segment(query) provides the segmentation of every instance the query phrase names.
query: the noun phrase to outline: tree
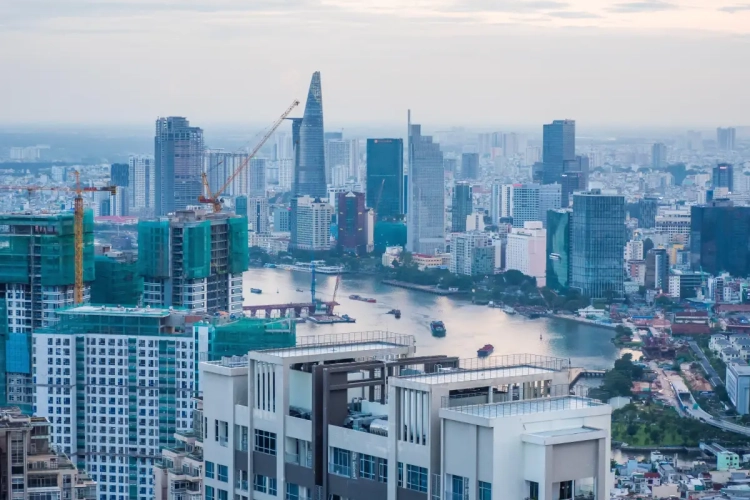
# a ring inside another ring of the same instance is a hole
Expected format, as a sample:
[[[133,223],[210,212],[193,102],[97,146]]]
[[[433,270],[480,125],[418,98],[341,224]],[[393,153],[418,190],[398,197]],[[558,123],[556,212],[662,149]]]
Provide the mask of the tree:
[[[650,238],[646,238],[643,242],[643,251],[644,257],[648,252],[648,251],[654,248],[654,244],[652,240]]]

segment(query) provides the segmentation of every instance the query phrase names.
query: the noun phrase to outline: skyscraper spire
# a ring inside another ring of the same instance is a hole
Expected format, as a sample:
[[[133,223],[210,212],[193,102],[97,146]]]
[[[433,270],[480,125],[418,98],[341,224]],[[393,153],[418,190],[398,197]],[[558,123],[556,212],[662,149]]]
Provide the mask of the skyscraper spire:
[[[327,193],[325,166],[324,132],[323,119],[322,94],[320,72],[315,72],[312,77],[304,112],[303,117],[299,123],[299,140],[294,142],[295,148],[300,148],[295,153],[295,168],[293,194],[297,196],[306,195],[323,198]]]

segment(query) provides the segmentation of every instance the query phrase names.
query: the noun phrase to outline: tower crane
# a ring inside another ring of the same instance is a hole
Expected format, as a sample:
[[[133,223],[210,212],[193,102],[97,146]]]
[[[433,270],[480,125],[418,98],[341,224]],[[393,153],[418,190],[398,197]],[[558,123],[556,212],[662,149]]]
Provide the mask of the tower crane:
[[[212,204],[214,213],[218,213],[222,211],[222,205],[223,201],[220,197],[221,194],[247,166],[252,159],[280,125],[300,102],[296,98],[287,109],[273,124],[267,133],[261,139],[252,151],[219,189],[213,194],[211,194],[208,178],[206,172],[202,172],[202,179],[204,194],[198,198],[201,204]]]
[[[53,186],[48,187],[42,186],[0,186],[0,190],[14,190],[23,189],[27,191],[30,197],[33,192],[40,191],[74,192],[76,195],[74,199],[74,243],[75,247],[74,256],[74,273],[75,277],[74,294],[74,303],[78,305],[83,303],[83,293],[84,289],[83,278],[83,251],[84,247],[83,236],[83,227],[84,207],[82,194],[85,192],[109,192],[111,196],[116,194],[116,186],[92,187],[81,187],[80,182],[80,173],[75,170],[76,183],[74,188],[63,186],[59,187]]]

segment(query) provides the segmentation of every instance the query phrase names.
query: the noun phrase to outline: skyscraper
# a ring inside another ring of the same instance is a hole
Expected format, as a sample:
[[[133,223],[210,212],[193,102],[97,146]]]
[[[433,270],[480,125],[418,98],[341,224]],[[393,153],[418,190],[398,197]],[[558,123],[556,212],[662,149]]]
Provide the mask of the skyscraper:
[[[663,168],[667,166],[667,148],[665,144],[661,143],[655,143],[652,147],[652,167],[655,169],[659,169]]]
[[[147,155],[135,155],[129,157],[129,181],[130,185],[128,201],[128,214],[142,216],[154,216],[156,204],[156,177],[155,160],[153,156]]]
[[[308,195],[317,198],[324,198],[327,194],[325,158],[324,129],[320,72],[314,72],[312,78],[302,119],[293,119],[293,142],[295,150],[295,166],[293,192],[294,196]]]
[[[574,194],[573,210],[571,221],[571,287],[579,289],[586,296],[593,298],[603,298],[610,294],[621,296],[624,291],[623,268],[623,255],[626,238],[624,197],[619,195],[604,195],[597,189]]]
[[[430,254],[443,251],[445,247],[445,206],[443,156],[439,144],[433,142],[432,136],[422,136],[420,124],[411,124],[410,111],[408,117],[409,150],[408,155],[409,161],[408,184],[409,193],[408,210],[408,225],[407,249],[412,252]]]
[[[461,159],[461,178],[468,180],[475,180],[479,178],[479,153],[463,153]]]
[[[691,207],[691,232],[690,237],[691,257],[691,266],[694,271],[702,271],[717,275],[723,272],[727,272],[736,277],[745,277],[750,275],[750,207],[744,206],[734,206],[731,201],[724,199],[717,199],[708,204]]]
[[[326,175],[327,183],[337,185],[334,181],[334,178],[343,178],[344,182],[349,179],[351,168],[351,141],[339,139],[326,139],[325,145],[326,167]],[[333,134],[341,135],[339,132]]]
[[[366,200],[368,206],[375,209],[378,220],[400,217],[403,213],[403,187],[404,177],[403,154],[403,139],[367,139]]]
[[[202,191],[201,175],[203,170],[203,156],[204,152],[203,131],[197,127],[190,127],[188,119],[182,117],[170,117],[156,119],[155,152],[156,190],[155,194],[156,210],[156,215],[166,215],[185,208],[189,205],[196,205]]]
[[[735,149],[736,129],[731,127],[729,128],[717,128],[717,141],[719,149],[725,151],[731,151]]]
[[[204,170],[207,175],[211,194],[216,193],[235,173],[247,160],[249,154],[245,153],[228,152],[221,150],[206,150],[204,156]],[[221,196],[237,196],[248,193],[248,175],[244,172],[240,172],[226,187],[223,191],[218,193]],[[196,205],[198,201],[192,201],[189,205]]]
[[[572,213],[570,209],[547,211],[546,264],[546,286],[556,290],[561,290],[569,287],[570,273],[570,222]]]
[[[586,177],[584,172],[580,171],[568,171],[562,173],[560,178],[561,196],[561,201],[560,206],[567,209],[572,201],[572,194],[577,191],[581,191],[586,189]]]
[[[714,167],[713,168],[713,188],[726,188],[729,192],[733,192],[733,179],[734,181],[733,165],[726,163],[721,163]]]
[[[473,207],[472,188],[470,184],[463,182],[455,184],[452,201],[451,224],[451,232],[456,233],[461,233],[466,231],[467,221],[467,217],[473,212]]]
[[[258,158],[251,158],[247,168],[248,183],[247,181],[247,193],[249,197],[265,197],[266,193],[265,189],[266,183],[266,159]]]
[[[337,212],[338,233],[337,242],[338,247],[341,251],[360,255],[366,254],[367,242],[366,220],[365,197],[364,193],[357,193],[351,191],[344,193],[338,193]]]
[[[669,257],[665,248],[652,248],[647,253],[646,257],[645,288],[653,290],[668,290],[669,286],[668,280],[669,276]]]
[[[559,183],[561,174],[567,170],[577,170],[574,166],[576,161],[575,148],[575,120],[556,120],[549,124],[543,125],[543,184]]]
[[[334,211],[333,207],[319,198],[313,198],[308,195],[291,199],[291,211],[290,228],[291,234],[290,249],[295,250],[326,251],[330,249],[331,221]]]
[[[106,196],[106,200],[110,205],[110,215],[129,215],[129,203],[131,196],[131,192],[129,176],[129,165],[116,163],[111,165],[110,180],[110,184],[117,187],[116,192],[111,197],[108,193],[104,193]]]
[[[489,214],[493,225],[497,225],[501,216],[502,210],[501,206],[502,202],[503,185],[498,183],[493,183],[491,188],[490,205]]]
[[[639,227],[645,229],[651,229],[656,227],[656,218],[658,210],[658,199],[651,197],[644,197],[638,201],[640,214],[639,219]]]
[[[129,186],[129,164],[124,164],[116,163],[111,165],[111,171],[110,175],[111,181],[111,185],[121,187],[125,187]]]
[[[536,220],[542,222],[543,227],[546,227],[547,217],[547,211],[561,209],[561,185],[557,183],[539,186],[539,213]]]
[[[254,232],[260,234],[269,234],[269,207],[268,200],[265,196],[248,198],[247,203],[248,219],[249,229]]]

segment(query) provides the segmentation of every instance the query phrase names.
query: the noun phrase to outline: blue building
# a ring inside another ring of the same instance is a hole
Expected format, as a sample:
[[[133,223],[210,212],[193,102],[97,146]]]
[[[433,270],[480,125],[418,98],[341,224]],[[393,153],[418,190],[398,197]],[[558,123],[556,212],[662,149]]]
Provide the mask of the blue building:
[[[556,120],[549,124],[544,124],[543,129],[543,184],[559,183],[562,173],[569,170],[578,170],[577,166],[578,162],[575,154],[575,120]]]
[[[367,139],[367,162],[366,195],[367,206],[376,210],[377,219],[391,219],[400,217],[404,212],[403,207],[404,177],[403,154],[403,139]]]
[[[327,192],[325,161],[325,143],[320,72],[315,72],[312,77],[305,108],[302,119],[293,119],[293,145],[295,152],[295,166],[292,190],[294,196],[308,195],[314,198],[326,198]]]

